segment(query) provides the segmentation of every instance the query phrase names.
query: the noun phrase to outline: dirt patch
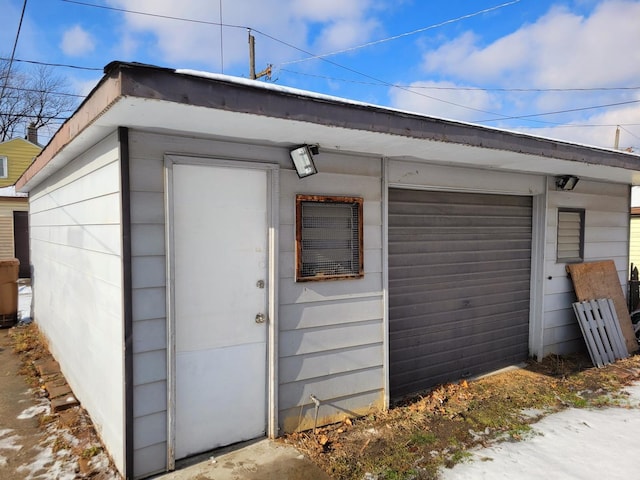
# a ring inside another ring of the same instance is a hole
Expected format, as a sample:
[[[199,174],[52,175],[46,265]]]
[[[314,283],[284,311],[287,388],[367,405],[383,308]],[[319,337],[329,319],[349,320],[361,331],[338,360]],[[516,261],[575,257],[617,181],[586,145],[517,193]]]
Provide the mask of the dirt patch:
[[[81,406],[75,406],[57,412],[49,405],[36,416],[46,439],[41,448],[43,454],[40,462],[34,462],[29,468],[29,478],[39,475],[41,471],[60,471],[59,475],[54,473],[51,478],[64,478],[73,471],[73,478],[90,478],[98,480],[111,480],[120,478],[100,440],[88,414]],[[49,352],[46,341],[34,323],[13,327],[9,332],[14,352],[19,356],[22,366],[19,373],[24,376],[27,382],[32,388],[33,396],[42,399],[48,399],[49,395],[47,388],[67,383],[61,373],[57,372],[46,370],[51,365],[57,365]],[[52,468],[51,459],[55,459],[56,464]]]
[[[498,441],[519,441],[529,433],[531,424],[548,414],[570,407],[582,408],[624,405],[625,398],[621,388],[640,378],[640,354],[602,368],[594,368],[587,356],[575,355],[566,357],[550,356],[539,362],[531,361],[526,368],[501,373],[473,381],[444,385],[398,403],[389,410],[317,429],[315,434],[310,431],[288,435],[281,440],[294,445],[336,479],[418,480],[437,479],[439,468],[450,467],[468,458],[470,448]]]

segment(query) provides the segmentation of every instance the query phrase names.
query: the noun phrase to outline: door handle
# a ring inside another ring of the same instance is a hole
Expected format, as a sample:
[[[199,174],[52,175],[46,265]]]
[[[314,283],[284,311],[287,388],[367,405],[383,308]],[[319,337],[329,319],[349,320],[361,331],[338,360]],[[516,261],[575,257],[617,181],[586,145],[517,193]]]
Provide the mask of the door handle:
[[[266,317],[265,314],[261,313],[257,313],[255,317],[255,322],[260,324],[265,322],[266,321]]]

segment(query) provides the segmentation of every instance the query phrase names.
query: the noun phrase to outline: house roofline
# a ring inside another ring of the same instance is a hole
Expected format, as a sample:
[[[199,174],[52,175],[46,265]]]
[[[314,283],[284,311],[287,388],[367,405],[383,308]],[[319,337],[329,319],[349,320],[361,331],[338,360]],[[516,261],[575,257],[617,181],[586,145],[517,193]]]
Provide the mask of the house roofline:
[[[466,123],[443,119],[286,88],[267,85],[261,82],[218,75],[199,74],[136,63],[112,62],[106,66],[104,76],[72,116],[65,122],[29,168],[17,182],[17,189],[23,188],[47,166],[52,159],[116,103],[128,97],[169,102],[230,112],[364,131],[435,142],[440,142],[513,152],[520,154],[640,171],[640,157],[630,153],[556,140]]]

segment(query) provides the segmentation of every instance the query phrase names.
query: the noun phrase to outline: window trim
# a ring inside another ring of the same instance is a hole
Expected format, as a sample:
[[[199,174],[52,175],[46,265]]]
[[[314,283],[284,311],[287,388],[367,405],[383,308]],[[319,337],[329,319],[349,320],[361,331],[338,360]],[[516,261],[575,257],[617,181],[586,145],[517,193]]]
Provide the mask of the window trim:
[[[363,198],[352,196],[337,196],[296,194],[295,202],[295,213],[296,217],[295,234],[295,282],[323,281],[351,279],[358,279],[364,277],[364,262],[363,239],[364,222],[363,215]],[[302,254],[303,250],[302,239],[302,206],[303,202],[308,202],[356,205],[358,214],[358,223],[357,227],[358,243],[358,271],[354,273],[343,273],[332,275],[318,274],[311,276],[307,276],[303,275],[303,271]]]
[[[3,155],[0,155],[0,164],[2,164],[2,170],[1,170],[4,174],[5,175],[0,174],[0,179],[5,179],[9,177],[8,166],[8,157]]]
[[[565,263],[569,264],[574,263],[582,263],[584,260],[584,250],[585,228],[585,209],[581,208],[572,208],[558,207],[557,211],[556,252],[556,263]],[[559,247],[560,219],[560,213],[578,213],[580,218],[579,257],[560,257]]]

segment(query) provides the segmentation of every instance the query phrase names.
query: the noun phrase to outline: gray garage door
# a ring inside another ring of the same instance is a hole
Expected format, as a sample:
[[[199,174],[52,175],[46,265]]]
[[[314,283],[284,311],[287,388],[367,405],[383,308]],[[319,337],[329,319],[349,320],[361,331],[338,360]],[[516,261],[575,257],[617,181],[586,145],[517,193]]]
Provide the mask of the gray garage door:
[[[389,306],[390,328],[390,390],[393,398],[420,391],[438,384],[483,373],[525,360],[528,356],[528,339],[532,221],[532,197],[389,189]]]

